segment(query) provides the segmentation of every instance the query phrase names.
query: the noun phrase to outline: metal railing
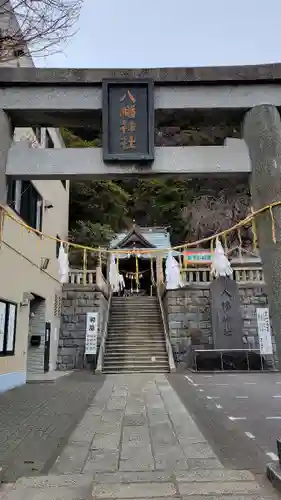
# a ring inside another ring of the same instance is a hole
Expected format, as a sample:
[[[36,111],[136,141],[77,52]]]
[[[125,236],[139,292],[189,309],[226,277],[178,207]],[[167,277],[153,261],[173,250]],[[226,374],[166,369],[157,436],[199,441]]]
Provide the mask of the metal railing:
[[[193,368],[197,371],[236,371],[234,370],[243,371],[268,371],[274,369],[273,363],[273,356],[270,356],[272,359],[265,359],[265,356],[261,354],[260,349],[193,349],[194,360],[193,361]],[[204,359],[210,363],[212,359],[215,361],[213,369],[200,369],[199,363],[200,359],[199,358],[201,355],[201,364],[204,363]],[[239,363],[243,367],[237,368],[237,363],[235,366],[235,361]],[[255,362],[259,359],[259,366],[258,368]]]

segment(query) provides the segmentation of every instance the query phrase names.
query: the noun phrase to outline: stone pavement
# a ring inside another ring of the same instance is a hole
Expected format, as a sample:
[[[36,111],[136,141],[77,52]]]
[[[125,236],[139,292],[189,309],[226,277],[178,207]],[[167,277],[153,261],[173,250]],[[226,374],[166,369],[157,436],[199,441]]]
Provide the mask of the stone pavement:
[[[104,377],[95,377],[90,373],[78,372],[58,379],[53,383],[49,384],[44,383],[28,384],[14,389],[0,395],[0,481],[11,482],[22,476],[31,476],[49,472],[49,468],[53,465],[62,448],[66,444],[71,433],[86,411],[96,392],[103,385]]]
[[[80,423],[70,437],[69,442],[52,468],[49,475],[43,477],[19,479],[15,485],[8,485],[2,489],[2,500],[47,500],[134,499],[143,500],[147,499],[168,500],[174,499],[193,500],[207,499],[212,500],[255,500],[279,498],[268,484],[259,485],[250,472],[241,470],[226,470],[211,449],[164,375],[133,374],[107,376],[103,386],[96,395]]]

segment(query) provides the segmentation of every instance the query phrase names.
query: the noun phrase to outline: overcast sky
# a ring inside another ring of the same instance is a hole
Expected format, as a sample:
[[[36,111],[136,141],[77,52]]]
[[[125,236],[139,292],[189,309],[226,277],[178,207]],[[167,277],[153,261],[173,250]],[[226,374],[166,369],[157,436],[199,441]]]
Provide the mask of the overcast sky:
[[[132,67],[199,66],[243,64],[252,64],[281,61],[281,0],[127,0],[85,0],[78,25],[78,31],[68,44],[63,53],[37,61],[37,65],[53,67],[121,67],[125,68]]]

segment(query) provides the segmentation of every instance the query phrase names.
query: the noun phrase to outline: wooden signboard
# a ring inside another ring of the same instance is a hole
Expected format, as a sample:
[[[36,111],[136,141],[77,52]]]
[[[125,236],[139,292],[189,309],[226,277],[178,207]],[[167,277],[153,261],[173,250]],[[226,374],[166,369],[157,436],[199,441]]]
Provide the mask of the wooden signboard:
[[[153,84],[152,80],[146,80],[138,79],[134,80],[110,79],[103,81],[103,113],[102,117],[103,129],[103,160],[109,162],[118,162],[127,161],[140,163],[154,160],[154,103]]]

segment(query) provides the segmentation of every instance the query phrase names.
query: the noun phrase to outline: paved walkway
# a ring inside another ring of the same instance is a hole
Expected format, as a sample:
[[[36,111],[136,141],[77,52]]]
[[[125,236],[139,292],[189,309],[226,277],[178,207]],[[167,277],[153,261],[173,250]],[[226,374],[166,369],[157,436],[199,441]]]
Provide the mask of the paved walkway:
[[[98,389],[103,385],[104,377],[94,377],[91,373],[75,372],[73,374],[57,379],[54,383],[48,384],[44,383],[28,384],[0,395],[0,481],[13,481],[22,476],[31,476],[49,472],[49,468],[53,465],[58,455],[67,442],[71,433],[84,414]]]
[[[18,480],[16,485],[2,489],[2,500],[79,500],[102,499],[172,499],[247,500],[270,499],[278,498],[270,486],[263,487],[256,483],[250,472],[239,470],[226,470],[211,449],[164,375],[150,375],[117,375],[107,377],[103,386],[98,392],[80,423],[70,437],[69,442],[52,468],[49,476]]]

